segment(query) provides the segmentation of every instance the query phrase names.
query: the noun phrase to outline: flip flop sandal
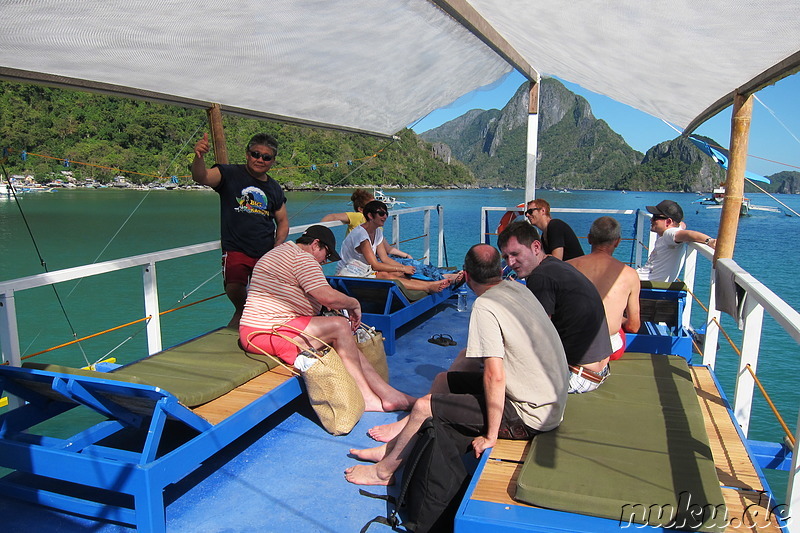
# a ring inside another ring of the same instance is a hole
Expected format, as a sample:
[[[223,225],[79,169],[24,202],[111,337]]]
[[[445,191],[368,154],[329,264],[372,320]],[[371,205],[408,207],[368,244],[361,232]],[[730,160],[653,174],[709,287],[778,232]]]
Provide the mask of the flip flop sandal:
[[[457,342],[453,340],[449,334],[435,334],[430,338],[429,337],[428,342],[442,346],[453,346],[457,345]]]

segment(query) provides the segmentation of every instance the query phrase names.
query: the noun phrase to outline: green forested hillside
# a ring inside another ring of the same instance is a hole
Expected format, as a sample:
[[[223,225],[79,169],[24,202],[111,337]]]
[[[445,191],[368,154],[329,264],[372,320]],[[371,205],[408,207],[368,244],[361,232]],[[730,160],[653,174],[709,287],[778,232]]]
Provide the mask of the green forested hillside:
[[[5,165],[10,174],[32,173],[38,182],[46,182],[53,178],[53,173],[64,170],[62,159],[69,159],[76,178],[91,178],[105,183],[121,173],[131,182],[152,182],[155,176],[178,176],[182,182],[190,182],[187,167],[193,157],[192,146],[207,128],[206,111],[39,86],[0,82],[0,145],[7,154]],[[353,185],[443,186],[475,184],[475,179],[462,163],[455,161],[447,164],[433,156],[430,146],[409,130],[403,130],[395,142],[375,137],[302,127],[225,115],[224,122],[230,163],[243,163],[246,141],[255,133],[269,132],[279,140],[280,150],[271,175],[288,187],[307,187],[313,185]],[[20,156],[23,150],[30,154],[24,162]]]

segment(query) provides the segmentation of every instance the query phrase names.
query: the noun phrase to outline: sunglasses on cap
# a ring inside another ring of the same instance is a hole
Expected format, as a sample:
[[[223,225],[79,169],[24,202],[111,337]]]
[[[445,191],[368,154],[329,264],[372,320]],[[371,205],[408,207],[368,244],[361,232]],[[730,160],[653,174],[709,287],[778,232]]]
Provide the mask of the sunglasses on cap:
[[[268,154],[263,154],[257,151],[249,151],[249,154],[252,158],[257,159],[261,159],[264,161],[268,162],[273,160],[275,156]]]
[[[531,209],[527,209],[525,212],[526,215],[530,215],[535,211],[541,210],[541,208],[529,208]]]

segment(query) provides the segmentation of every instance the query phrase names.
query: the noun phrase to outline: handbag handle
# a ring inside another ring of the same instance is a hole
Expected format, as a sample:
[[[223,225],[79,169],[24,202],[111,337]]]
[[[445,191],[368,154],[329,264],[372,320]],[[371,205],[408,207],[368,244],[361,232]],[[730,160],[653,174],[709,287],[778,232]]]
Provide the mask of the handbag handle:
[[[265,330],[259,330],[251,332],[248,336],[246,340],[248,346],[252,346],[264,355],[270,358],[288,370],[295,375],[300,376],[302,375],[297,369],[291,366],[287,365],[279,358],[267,352],[260,347],[252,343],[251,340],[255,335],[262,334],[268,334],[272,333]]]
[[[276,335],[289,342],[290,342],[300,349],[301,352],[305,352],[311,354],[324,364],[325,364],[324,358],[319,354],[317,349],[305,347],[293,338],[291,338],[278,331],[279,328],[286,328],[291,329],[303,335],[316,340],[330,350],[335,350],[331,345],[319,338],[297,327],[287,324],[277,325],[272,327],[272,334]]]

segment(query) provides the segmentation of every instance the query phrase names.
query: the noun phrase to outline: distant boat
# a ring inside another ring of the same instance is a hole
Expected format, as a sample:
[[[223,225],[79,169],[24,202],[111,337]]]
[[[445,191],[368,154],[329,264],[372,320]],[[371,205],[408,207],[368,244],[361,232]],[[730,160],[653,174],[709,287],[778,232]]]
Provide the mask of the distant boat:
[[[380,189],[373,189],[373,195],[374,199],[386,203],[387,207],[392,208],[396,205],[402,204],[406,204],[406,202],[397,200],[396,198],[387,195]]]
[[[713,189],[711,196],[700,200],[701,205],[705,205],[709,208],[714,209],[720,209],[724,203],[726,191],[724,186],[721,185]],[[783,213],[779,208],[772,206],[752,205],[750,198],[743,198],[740,210],[740,216],[748,216],[751,210],[768,212]]]

